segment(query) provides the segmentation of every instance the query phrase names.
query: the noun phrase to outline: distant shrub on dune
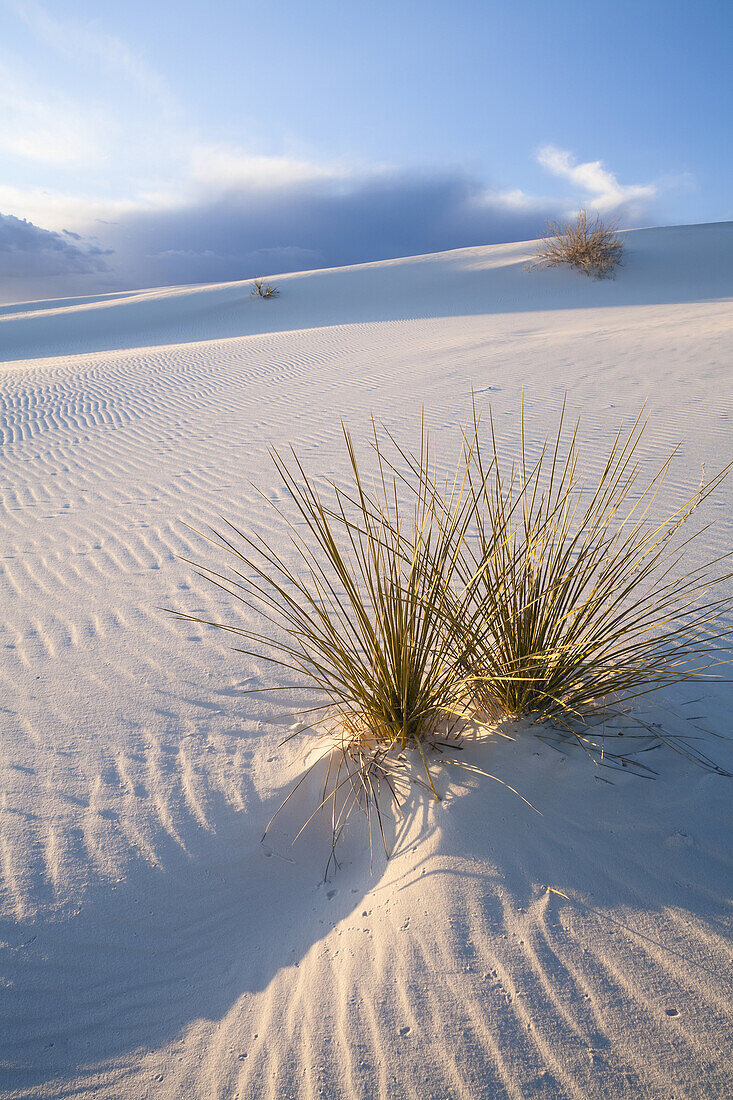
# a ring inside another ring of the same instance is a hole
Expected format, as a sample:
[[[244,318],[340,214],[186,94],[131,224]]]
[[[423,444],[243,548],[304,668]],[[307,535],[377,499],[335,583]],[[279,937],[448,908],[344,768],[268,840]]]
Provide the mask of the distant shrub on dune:
[[[266,283],[261,277],[254,280],[251,296],[259,298],[274,298],[279,296],[279,289],[272,284]]]
[[[624,244],[618,233],[618,224],[612,221],[603,221],[598,214],[592,220],[584,209],[573,220],[564,222],[549,220],[547,224],[547,234],[538,243],[533,267],[553,267],[565,265],[575,268],[594,278],[610,277],[622,261]]]

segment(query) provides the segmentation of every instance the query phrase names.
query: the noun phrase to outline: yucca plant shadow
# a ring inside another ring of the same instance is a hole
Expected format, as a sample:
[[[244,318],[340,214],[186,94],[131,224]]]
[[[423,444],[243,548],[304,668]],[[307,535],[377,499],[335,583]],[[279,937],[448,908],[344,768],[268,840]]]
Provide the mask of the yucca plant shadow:
[[[309,843],[292,844],[297,814],[262,845],[262,833],[282,797],[277,790],[260,795],[251,776],[244,776],[241,786],[247,809],[244,814],[222,795],[207,798],[208,826],[204,827],[180,805],[176,809],[177,841],[152,816],[144,826],[156,860],[140,855],[121,861],[114,884],[90,866],[81,903],[61,921],[53,906],[39,904],[54,892],[44,883],[37,886],[39,909],[22,917],[6,914],[0,921],[3,973],[7,981],[0,994],[5,1038],[0,1090],[64,1089],[63,1080],[113,1071],[117,1059],[142,1049],[154,1050],[184,1035],[191,1024],[222,1020],[243,995],[261,993],[281,971],[295,966],[332,927],[357,907],[374,883],[361,829],[341,839],[342,869],[336,891],[322,882],[331,831],[327,820],[315,819]],[[256,742],[259,732],[246,724],[228,729],[226,735]],[[42,1021],[37,1032],[27,1026],[33,1018]],[[67,843],[83,845],[83,839],[69,835]]]

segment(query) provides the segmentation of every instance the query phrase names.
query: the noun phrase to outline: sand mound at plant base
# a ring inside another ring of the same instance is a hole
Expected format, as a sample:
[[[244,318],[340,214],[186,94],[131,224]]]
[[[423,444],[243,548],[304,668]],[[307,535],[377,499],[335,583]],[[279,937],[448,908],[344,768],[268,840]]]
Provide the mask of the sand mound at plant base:
[[[183,522],[200,527],[222,513],[277,539],[276,518],[250,485],[282,499],[265,447],[294,441],[312,469],[343,473],[339,416],[363,439],[372,410],[405,439],[416,438],[422,402],[450,460],[475,387],[481,409],[491,400],[501,438],[516,442],[520,390],[524,388],[530,436],[538,440],[555,426],[565,390],[571,411],[582,413],[582,453],[595,470],[616,427],[648,397],[651,422],[643,453],[651,465],[679,439],[687,441],[658,507],[697,487],[703,460],[711,471],[730,453],[731,279],[720,252],[728,227],[647,231],[613,284],[593,284],[567,272],[523,273],[528,246],[504,246],[381,265],[365,316],[360,269],[287,277],[277,302],[261,303],[275,332],[233,334],[234,305],[207,312],[217,289],[187,290],[190,317],[208,317],[206,331],[168,316],[169,292],[150,292],[143,336],[118,306],[75,311],[54,329],[41,307],[14,307],[0,333],[16,360],[0,369],[0,592],[3,614],[0,714],[1,1027],[0,1095],[11,1097],[476,1097],[726,1097],[730,1081],[730,781],[690,769],[671,753],[654,752],[659,781],[598,772],[580,755],[565,759],[533,736],[466,747],[466,758],[507,780],[542,811],[541,818],[499,784],[460,772],[443,806],[415,797],[395,831],[396,856],[373,864],[356,818],[342,850],[343,868],[322,884],[329,834],[325,821],[289,844],[316,794],[306,792],[260,844],[265,824],[298,772],[295,743],[277,748],[290,729],[293,700],[238,695],[238,689],[272,681],[264,663],[230,654],[225,636],[163,617],[161,603],[215,617],[226,613],[225,599],[204,587],[175,555],[200,557],[207,552]],[[673,693],[645,715],[680,728],[729,729],[730,685]],[[702,555],[731,548],[731,491],[704,504]],[[305,303],[324,301],[315,281],[328,276],[331,317],[306,330]],[[463,299],[446,294],[460,257]],[[722,743],[712,751],[731,768],[731,748]]]

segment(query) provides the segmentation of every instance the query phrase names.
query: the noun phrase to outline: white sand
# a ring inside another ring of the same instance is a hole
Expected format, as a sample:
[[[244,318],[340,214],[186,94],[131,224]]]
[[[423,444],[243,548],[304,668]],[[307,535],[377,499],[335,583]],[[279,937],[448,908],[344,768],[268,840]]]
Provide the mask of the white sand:
[[[267,444],[294,441],[313,470],[343,472],[339,417],[363,436],[372,410],[405,439],[414,438],[421,403],[449,458],[474,388],[512,446],[522,386],[535,438],[554,426],[566,390],[570,411],[583,416],[581,435],[589,468],[596,467],[616,425],[648,399],[651,422],[643,453],[650,469],[681,438],[685,446],[659,502],[660,511],[732,456],[733,224],[630,232],[626,264],[615,281],[595,283],[569,271],[525,272],[530,245],[494,246],[338,270],[278,276],[279,300],[251,301],[246,283],[0,307],[0,499],[2,504],[0,758],[0,1091],[3,1097],[371,1098],[526,1097],[722,1097],[731,1095],[730,809],[733,781],[694,769],[669,751],[653,753],[660,776],[654,783],[608,772],[603,783],[580,754],[565,759],[532,736],[472,747],[468,756],[516,787],[543,812],[540,818],[498,783],[460,778],[441,807],[417,798],[397,832],[395,857],[371,873],[360,822],[342,847],[343,868],[322,885],[329,829],[319,822],[290,847],[315,792],[306,792],[260,844],[264,825],[298,772],[297,743],[280,748],[291,700],[237,694],[237,687],[272,681],[264,663],[233,655],[225,634],[174,621],[156,609],[163,604],[222,616],[228,604],[176,556],[211,557],[183,523],[201,526],[220,513],[277,539],[277,521],[249,482],[277,500],[283,492],[266,455]],[[730,733],[731,685],[677,690],[645,708],[646,717],[695,734],[695,724]],[[699,513],[713,524],[694,553],[703,556],[731,549],[732,491],[727,485]],[[733,769],[733,746],[720,741],[710,751]]]

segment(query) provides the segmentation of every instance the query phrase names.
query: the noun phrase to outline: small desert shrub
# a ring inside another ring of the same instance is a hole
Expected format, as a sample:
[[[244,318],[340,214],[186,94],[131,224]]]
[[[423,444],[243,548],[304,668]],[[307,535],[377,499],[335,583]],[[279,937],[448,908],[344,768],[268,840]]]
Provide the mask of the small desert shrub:
[[[560,223],[548,220],[546,236],[538,242],[533,267],[552,267],[566,265],[576,268],[595,278],[603,278],[612,275],[616,267],[621,265],[624,245],[618,234],[618,225],[613,221],[604,222],[598,214],[591,220],[585,210],[581,210],[574,220]]]
[[[272,284],[266,282],[261,278],[256,278],[253,283],[253,288],[251,292],[251,297],[268,298],[279,297],[279,289]]]

